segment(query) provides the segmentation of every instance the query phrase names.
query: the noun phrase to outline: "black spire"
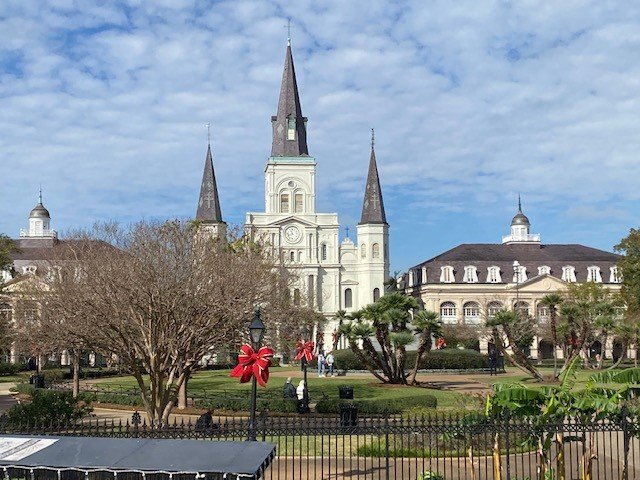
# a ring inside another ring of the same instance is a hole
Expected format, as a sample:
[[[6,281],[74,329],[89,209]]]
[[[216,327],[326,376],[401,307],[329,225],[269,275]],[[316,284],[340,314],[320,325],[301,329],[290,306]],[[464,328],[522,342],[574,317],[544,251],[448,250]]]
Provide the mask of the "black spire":
[[[207,151],[197,211],[195,219],[207,223],[223,223],[217,187],[213,166],[211,148],[209,143]]]
[[[278,106],[277,115],[272,117],[273,139],[271,156],[308,156],[308,151],[306,135],[306,118],[302,114],[290,42],[287,47]]]
[[[359,224],[387,224],[383,200],[378,173],[374,147],[374,132],[372,128],[371,154],[365,191],[361,219]]]

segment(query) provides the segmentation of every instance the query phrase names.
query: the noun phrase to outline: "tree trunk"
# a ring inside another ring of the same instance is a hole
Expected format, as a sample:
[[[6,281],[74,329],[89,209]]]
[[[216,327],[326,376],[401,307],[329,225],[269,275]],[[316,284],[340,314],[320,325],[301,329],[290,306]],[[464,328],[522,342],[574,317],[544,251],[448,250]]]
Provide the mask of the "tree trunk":
[[[183,410],[187,408],[187,386],[188,378],[187,376],[180,387],[178,394],[178,408],[179,410]]]
[[[80,374],[79,376],[80,367],[79,354],[74,351],[71,355],[72,364],[73,370],[73,378],[72,393],[74,398],[78,397],[80,389]]]
[[[556,311],[555,306],[552,306],[550,314],[550,326],[552,338],[553,348],[554,367],[553,371],[553,375],[554,379],[558,379],[558,372],[557,363],[558,359],[557,352],[557,326]]]

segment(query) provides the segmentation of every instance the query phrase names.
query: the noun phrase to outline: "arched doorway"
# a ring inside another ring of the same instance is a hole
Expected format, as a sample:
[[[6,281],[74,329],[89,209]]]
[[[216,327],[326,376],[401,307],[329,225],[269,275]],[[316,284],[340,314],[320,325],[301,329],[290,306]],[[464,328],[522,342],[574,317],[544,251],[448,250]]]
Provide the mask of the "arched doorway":
[[[618,361],[624,354],[624,348],[623,344],[619,339],[615,339],[613,343],[612,354],[612,358],[614,363]]]
[[[538,358],[542,360],[545,359],[549,359],[553,358],[553,352],[554,350],[553,343],[547,340],[540,340],[538,347]]]
[[[591,358],[595,358],[596,356],[597,355],[602,354],[602,345],[600,341],[597,340],[591,344],[589,348],[589,357]]]

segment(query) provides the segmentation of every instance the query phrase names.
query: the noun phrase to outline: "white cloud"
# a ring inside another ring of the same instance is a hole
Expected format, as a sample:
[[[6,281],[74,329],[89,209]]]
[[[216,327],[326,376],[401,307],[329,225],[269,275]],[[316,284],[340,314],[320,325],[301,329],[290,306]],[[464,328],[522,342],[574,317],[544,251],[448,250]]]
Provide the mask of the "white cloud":
[[[533,222],[544,226],[547,239],[568,236],[559,205],[574,205],[575,232],[593,232],[582,242],[608,248],[626,232],[640,201],[637,179],[640,175],[638,119],[640,112],[640,7],[599,2],[412,2],[356,1],[352,2],[172,1],[162,2],[1,2],[0,7],[0,147],[4,185],[0,194],[0,231],[15,234],[31,208],[39,181],[45,184],[45,198],[60,229],[87,225],[98,219],[193,215],[205,149],[205,122],[213,124],[214,154],[224,213],[230,221],[241,222],[245,211],[262,208],[262,172],[270,147],[270,117],[275,111],[284,54],[285,18],[292,16],[294,53],[304,112],[309,118],[309,146],[318,161],[319,206],[340,213],[343,221],[357,222],[368,157],[369,128],[375,125],[379,164],[393,236],[392,251],[395,267],[403,267],[435,254],[428,240],[434,229],[462,211],[473,222],[487,221],[487,211],[496,212],[485,227],[498,239],[513,212],[514,197],[521,191]],[[417,233],[425,237],[424,251],[408,250],[404,238]],[[436,234],[448,236],[450,245],[473,240],[442,228]],[[596,218],[588,212],[604,212],[615,201],[610,214]]]

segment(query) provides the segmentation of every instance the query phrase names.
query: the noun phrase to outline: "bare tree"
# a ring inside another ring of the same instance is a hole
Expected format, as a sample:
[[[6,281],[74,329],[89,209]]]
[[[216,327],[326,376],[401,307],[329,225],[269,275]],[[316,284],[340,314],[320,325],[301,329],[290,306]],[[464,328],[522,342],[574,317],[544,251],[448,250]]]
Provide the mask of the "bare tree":
[[[48,299],[51,315],[64,318],[66,327],[80,342],[106,355],[115,357],[131,371],[140,388],[142,400],[151,421],[160,424],[166,423],[175,400],[202,358],[213,353],[232,338],[244,340],[249,314],[257,304],[266,312],[279,301],[281,288],[278,279],[278,271],[265,254],[261,246],[238,238],[229,241],[208,237],[195,225],[177,220],[161,223],[141,222],[129,229],[122,229],[115,225],[103,225],[75,236],[80,242],[70,242],[68,248],[83,250],[77,254],[78,261],[60,266],[57,275],[50,276],[48,283]]]

